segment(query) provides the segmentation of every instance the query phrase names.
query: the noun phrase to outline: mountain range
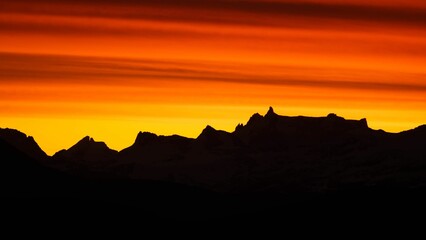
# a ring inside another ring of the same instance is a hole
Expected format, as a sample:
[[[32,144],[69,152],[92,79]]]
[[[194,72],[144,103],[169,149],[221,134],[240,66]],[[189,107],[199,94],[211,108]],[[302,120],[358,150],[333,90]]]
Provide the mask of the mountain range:
[[[355,199],[377,197],[393,195],[402,191],[407,197],[414,193],[418,200],[426,189],[426,124],[411,130],[398,133],[390,133],[369,128],[366,119],[356,120],[347,120],[334,114],[323,117],[291,117],[277,115],[271,107],[264,116],[257,113],[252,116],[246,124],[239,124],[233,132],[217,130],[210,126],[206,127],[196,139],[176,135],[162,136],[147,132],[139,132],[133,145],[120,151],[110,149],[105,143],[96,141],[88,135],[67,150],[62,150],[51,156],[47,156],[32,138],[16,130],[8,129],[0,129],[0,144],[6,165],[4,175],[9,179],[15,179],[8,189],[16,195],[16,187],[29,195],[43,192],[43,196],[57,193],[52,189],[40,190],[40,186],[47,186],[53,182],[61,185],[58,195],[65,196],[82,194],[79,189],[85,189],[83,193],[94,192],[85,188],[92,185],[103,191],[101,196],[110,195],[108,186],[121,186],[113,188],[128,200],[140,199],[140,189],[155,189],[156,195],[164,189],[173,189],[173,194],[189,193],[191,200],[194,192],[210,199],[214,196],[249,196],[253,199],[275,196],[271,199],[285,199],[290,202],[294,199],[305,201],[312,196],[350,196],[351,202]],[[65,190],[60,183],[65,183],[72,191]],[[133,187],[135,183],[141,183],[145,188]],[[32,187],[24,187],[28,181]],[[232,209],[241,209],[233,205]]]

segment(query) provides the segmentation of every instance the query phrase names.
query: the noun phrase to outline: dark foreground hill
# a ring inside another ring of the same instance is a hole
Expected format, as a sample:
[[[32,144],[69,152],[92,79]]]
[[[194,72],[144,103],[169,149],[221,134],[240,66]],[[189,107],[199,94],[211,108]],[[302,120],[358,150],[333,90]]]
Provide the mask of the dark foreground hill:
[[[324,215],[345,218],[369,216],[392,219],[410,214],[424,214],[426,206],[426,126],[421,126],[415,129],[395,134],[369,128],[366,120],[346,120],[333,114],[323,117],[289,117],[276,115],[271,107],[265,116],[255,113],[246,124],[237,126],[235,131],[230,133],[207,126],[195,140],[179,136],[160,136],[150,133],[139,133],[133,145],[119,152],[109,149],[107,145],[86,137],[70,149],[61,151],[49,158],[39,151],[34,140],[17,131],[3,130],[8,134],[0,133],[0,147],[2,158],[3,195],[8,196],[10,209],[25,213],[38,211],[56,213],[55,208],[73,214],[84,214],[96,212],[95,216],[120,215],[137,215],[148,221],[159,219],[194,220],[250,221],[257,219],[279,219],[283,221],[307,221],[307,215],[311,221]]]

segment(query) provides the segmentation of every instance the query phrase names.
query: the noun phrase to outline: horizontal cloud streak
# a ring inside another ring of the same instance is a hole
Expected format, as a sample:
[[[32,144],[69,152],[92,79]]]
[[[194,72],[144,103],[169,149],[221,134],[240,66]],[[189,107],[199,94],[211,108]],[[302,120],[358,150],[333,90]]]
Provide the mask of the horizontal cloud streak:
[[[295,20],[302,18],[311,19],[326,19],[346,21],[356,21],[381,24],[397,24],[417,26],[426,26],[426,11],[425,4],[402,6],[359,4],[340,2],[330,2],[276,1],[173,1],[168,1],[83,1],[25,2],[16,2],[2,3],[2,13],[18,13],[30,15],[42,15],[88,17],[112,18],[119,19],[146,19],[179,22],[199,22],[231,24],[265,25],[280,27],[284,25],[290,26],[288,19]]]
[[[357,89],[395,91],[407,91],[426,92],[426,86],[425,82],[385,82],[372,79],[374,75],[379,74],[380,79],[380,72],[370,72],[366,75],[355,78],[349,76],[356,75],[366,70],[360,69],[329,69],[329,71],[340,71],[342,75],[328,76],[323,70],[315,68],[287,66],[279,66],[280,71],[286,73],[270,74],[272,73],[261,74],[254,72],[249,68],[265,68],[265,66],[242,65],[235,67],[214,63],[200,63],[169,61],[139,60],[104,58],[32,55],[0,53],[0,75],[2,84],[25,82],[42,84],[67,85],[73,84],[92,85],[121,85],[134,86],[149,85],[154,83],[174,81],[219,82],[239,83],[263,85],[298,86],[318,88]],[[426,74],[413,76],[414,78],[426,78]],[[413,78],[410,74],[405,74],[406,80]],[[276,67],[266,66],[270,70]]]

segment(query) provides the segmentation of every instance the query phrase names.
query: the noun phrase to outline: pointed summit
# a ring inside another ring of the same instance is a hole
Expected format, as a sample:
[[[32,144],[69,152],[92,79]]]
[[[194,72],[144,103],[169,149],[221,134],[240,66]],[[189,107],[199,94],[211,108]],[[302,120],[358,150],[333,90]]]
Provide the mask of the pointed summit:
[[[263,116],[258,113],[256,113],[252,115],[246,125],[248,126],[252,125],[256,125],[261,122],[263,121]]]
[[[205,133],[215,132],[217,130],[215,129],[209,125],[207,125],[202,132],[202,134]]]
[[[269,118],[270,117],[277,116],[277,115],[274,111],[272,107],[270,106],[268,111],[265,116],[265,117]]]
[[[239,141],[232,134],[222,130],[217,130],[212,127],[208,124],[199,136],[198,136],[196,140],[196,144],[198,144],[208,148],[213,147],[233,147],[238,145]]]
[[[89,143],[94,142],[94,139],[89,136],[87,136],[83,138],[75,145],[82,145],[91,144]]]
[[[106,160],[112,160],[117,151],[111,149],[103,142],[96,142],[91,136],[86,136],[70,148],[67,150],[62,150],[56,153],[53,157],[55,158],[72,160],[91,161]]]
[[[89,136],[86,136],[83,138],[70,148],[71,149],[75,149],[88,148],[89,146],[94,144],[97,143],[93,138]],[[99,144],[103,144],[105,143],[101,143]]]
[[[207,125],[203,130],[199,136],[198,135],[197,139],[209,138],[213,136],[217,135],[218,131],[209,125]]]

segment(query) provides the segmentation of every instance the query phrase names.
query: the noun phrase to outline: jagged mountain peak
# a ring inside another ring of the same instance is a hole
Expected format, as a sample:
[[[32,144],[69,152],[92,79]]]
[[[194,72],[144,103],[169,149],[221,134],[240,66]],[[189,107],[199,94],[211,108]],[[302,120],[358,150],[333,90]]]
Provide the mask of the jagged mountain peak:
[[[28,136],[25,134],[17,130],[8,128],[0,128],[0,139],[2,139],[17,149],[31,157],[32,157],[39,160],[47,158],[47,154],[41,149],[32,136]]]
[[[258,113],[256,113],[252,115],[247,123],[247,125],[257,124],[258,123],[262,121],[263,120],[263,116]]]
[[[239,131],[244,128],[244,125],[241,123],[239,123],[236,127],[234,131],[235,132]]]
[[[150,132],[144,132],[140,131],[137,136],[135,142],[136,145],[142,145],[155,141],[158,137],[159,136],[155,134]]]
[[[96,141],[92,138],[93,137],[87,136],[83,138],[79,141],[79,143],[83,143],[87,144],[88,143],[92,143]]]
[[[217,130],[212,127],[208,124],[205,129],[202,132],[197,138],[195,141],[196,144],[200,146],[200,145],[208,148],[222,147],[235,147],[241,144],[240,143],[240,142],[236,136],[235,136],[231,133],[221,130]]]
[[[202,131],[200,135],[197,138],[198,140],[212,137],[213,136],[217,135],[217,134],[219,131],[212,127],[213,126],[207,125]]]
[[[103,142],[98,142],[94,140],[95,139],[89,136],[86,136],[83,138],[70,148],[70,149],[77,148],[83,148],[87,147],[91,145],[105,145],[105,147],[107,147],[105,143]]]
[[[72,160],[83,161],[98,161],[109,160],[113,159],[117,151],[110,149],[104,142],[100,142],[96,141],[90,136],[86,136],[83,138],[74,145],[67,150],[62,150],[56,153],[53,157],[55,158]]]
[[[265,116],[265,118],[269,118],[273,117],[278,116],[274,111],[273,107],[271,106],[270,106]]]
[[[216,129],[209,125],[207,125],[203,130],[201,134],[206,133],[208,133],[218,131]]]

